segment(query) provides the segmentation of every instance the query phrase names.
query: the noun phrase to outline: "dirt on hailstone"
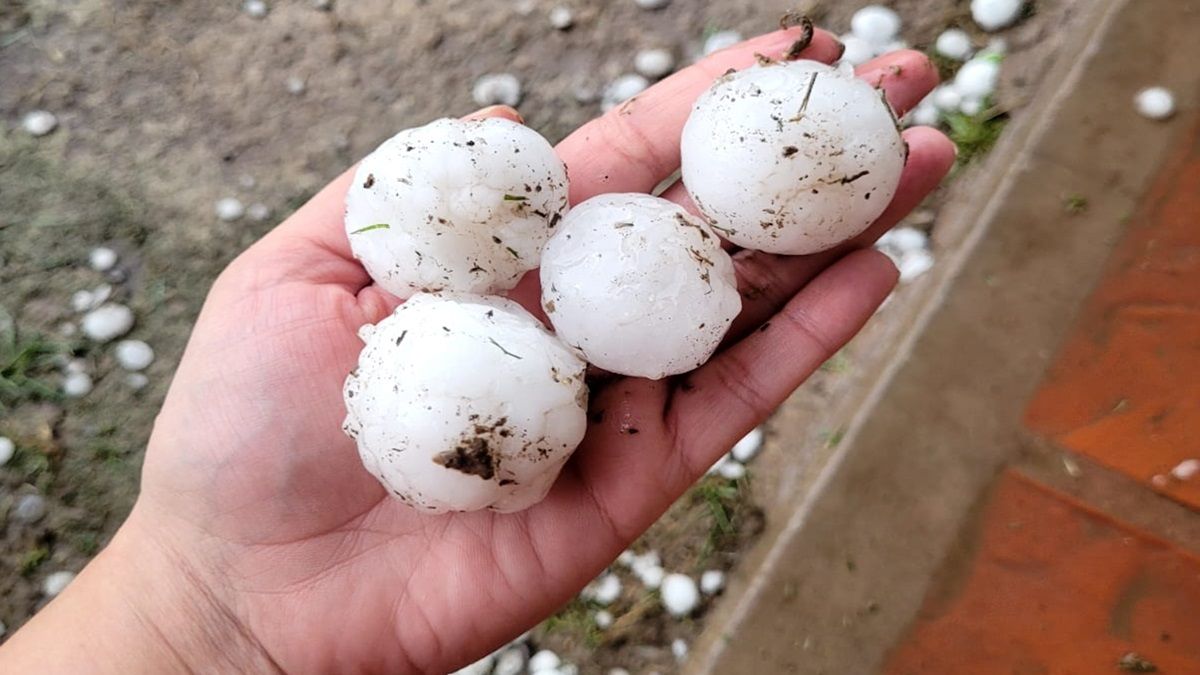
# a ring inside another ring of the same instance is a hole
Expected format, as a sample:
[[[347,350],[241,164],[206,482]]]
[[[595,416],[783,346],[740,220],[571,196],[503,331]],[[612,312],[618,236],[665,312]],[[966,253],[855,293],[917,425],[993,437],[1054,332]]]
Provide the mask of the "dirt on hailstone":
[[[629,71],[637,49],[667,46],[683,65],[695,57],[706,34],[732,28],[747,36],[774,29],[783,13],[797,4],[819,24],[844,33],[853,6],[809,0],[725,0],[700,4],[678,0],[658,11],[645,11],[630,0],[602,3],[538,0],[507,2],[354,0],[320,11],[308,0],[276,0],[261,20],[241,12],[239,3],[127,2],[6,0],[0,8],[0,288],[0,434],[16,440],[18,453],[1,471],[0,618],[12,633],[44,603],[39,584],[52,571],[80,569],[111,535],[132,506],[148,431],[209,285],[226,263],[353,162],[399,129],[476,109],[469,92],[478,75],[512,71],[525,86],[520,109],[529,124],[554,141],[599,113],[598,96],[608,82]],[[614,666],[668,672],[677,668],[669,647],[672,639],[695,637],[704,615],[683,622],[663,617],[654,595],[625,575],[623,596],[610,608],[617,621],[607,632],[595,628],[591,609],[578,599],[544,624],[534,638],[592,673]],[[668,570],[697,574],[706,569],[730,569],[763,525],[749,478],[732,481],[709,477],[674,507],[635,548],[658,550]],[[131,306],[138,319],[130,337],[148,341],[157,353],[144,390],[128,386],[110,351],[78,338],[71,295],[104,284],[112,285],[112,299]],[[949,24],[971,29],[965,0],[899,0],[891,3],[905,19],[904,39],[924,48]],[[85,360],[95,379],[95,390],[78,400],[59,395],[64,358]],[[225,196],[269,207],[269,219],[221,222],[213,205]],[[48,514],[34,525],[18,524],[8,515],[15,498],[31,491],[46,496]],[[1035,47],[1048,28],[1034,16],[1006,34],[1015,58]],[[38,108],[54,112],[60,124],[54,133],[35,140],[20,130],[21,115]],[[88,251],[101,244],[119,252],[118,267],[102,275],[86,266]],[[551,28],[547,15],[558,3],[573,7],[575,23],[567,32]],[[304,82],[302,93],[289,92],[289,78]]]

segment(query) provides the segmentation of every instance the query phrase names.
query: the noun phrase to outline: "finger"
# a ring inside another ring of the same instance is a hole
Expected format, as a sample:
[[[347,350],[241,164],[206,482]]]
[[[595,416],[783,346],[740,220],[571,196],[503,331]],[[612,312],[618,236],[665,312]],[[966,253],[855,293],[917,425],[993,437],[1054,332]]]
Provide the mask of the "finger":
[[[884,233],[920,204],[937,186],[954,164],[956,153],[954,144],[941,133],[933,129],[917,127],[905,131],[903,135],[911,150],[895,195],[881,216],[862,234],[831,250],[807,256],[785,256],[753,251],[743,251],[734,255],[734,263],[743,304],[741,312],[730,328],[727,341],[737,340],[756,328],[784,305],[807,283],[824,269],[852,250],[870,246]]]
[[[677,437],[685,485],[697,479],[742,436],[764,421],[796,388],[858,332],[892,290],[898,278],[898,270],[885,255],[873,249],[861,249],[846,256],[818,275],[764,324],[684,379],[665,414],[670,428]]]
[[[755,63],[756,54],[774,58],[781,57],[798,37],[802,29],[792,28],[763,35],[713,54],[665,79],[575,131],[558,145],[559,154],[569,167],[571,178],[571,202],[576,203],[600,193],[617,192],[648,192],[675,170],[679,163],[679,141],[681,130],[695,100],[718,77],[731,68],[743,68]],[[843,48],[837,40],[824,31],[816,31],[810,44],[801,54],[802,58],[831,62],[839,58]]]

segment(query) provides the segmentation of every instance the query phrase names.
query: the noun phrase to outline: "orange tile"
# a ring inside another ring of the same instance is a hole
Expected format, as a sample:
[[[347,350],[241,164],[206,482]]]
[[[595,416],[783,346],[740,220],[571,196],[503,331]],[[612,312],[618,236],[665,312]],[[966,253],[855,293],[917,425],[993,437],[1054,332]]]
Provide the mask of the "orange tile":
[[[1200,476],[1188,481],[1150,481],[1155,475],[1165,475],[1182,460],[1200,457],[1200,131],[1199,127],[1180,147],[1178,159],[1167,164],[1113,255],[1102,281],[1083,309],[1075,327],[1026,413],[1026,426],[1061,445],[1144,482],[1194,507],[1200,507]]]
[[[1014,472],[1003,474],[984,516],[976,554],[958,580],[943,578],[944,589],[934,589],[906,639],[890,654],[885,672],[891,675],[965,674],[980,675],[1092,675],[1121,672],[1116,662],[1130,651],[1138,653],[1167,675],[1200,674],[1200,559],[1159,540],[1152,539]]]

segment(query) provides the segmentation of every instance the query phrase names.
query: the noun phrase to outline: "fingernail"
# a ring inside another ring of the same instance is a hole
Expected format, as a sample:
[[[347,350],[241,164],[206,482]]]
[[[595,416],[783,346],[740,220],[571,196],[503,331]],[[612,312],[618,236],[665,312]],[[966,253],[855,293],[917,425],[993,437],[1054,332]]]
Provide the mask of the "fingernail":
[[[846,49],[846,45],[839,39],[833,38],[837,48],[837,55],[833,61],[836,63],[841,60],[844,53]]]
[[[524,124],[525,120],[521,114],[513,107],[506,105],[492,105],[479,110],[472,115],[472,117],[502,117],[510,119],[519,123]]]

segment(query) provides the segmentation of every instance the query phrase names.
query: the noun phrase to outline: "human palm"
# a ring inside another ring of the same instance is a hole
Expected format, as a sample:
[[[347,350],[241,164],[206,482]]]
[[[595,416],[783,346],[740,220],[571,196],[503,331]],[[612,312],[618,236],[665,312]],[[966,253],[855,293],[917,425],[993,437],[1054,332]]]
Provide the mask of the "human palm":
[[[351,255],[341,223],[343,198],[351,176],[346,173],[229,266],[211,290],[158,421],[148,450],[141,497],[131,517],[178,556],[276,665],[290,672],[444,672],[471,661],[534,624],[574,594],[646,528],[741,436],[758,423],[861,326],[895,283],[895,270],[881,255],[863,247],[915,206],[942,177],[955,156],[946,138],[927,128],[904,133],[911,151],[898,194],[876,226],[839,251],[800,258],[741,252],[734,255],[745,306],[721,352],[698,371],[671,380],[599,379],[593,383],[589,431],[545,501],[523,512],[422,515],[390,497],[359,462],[353,443],[342,434],[341,383],[358,358],[358,326],[386,317],[397,302],[374,285]],[[717,54],[653,87],[631,103],[581,128],[557,148],[570,170],[573,203],[602,192],[648,192],[677,167],[679,131],[695,97],[726,69],[751,64],[756,53],[775,55],[786,51],[796,33],[782,30]],[[905,111],[932,89],[937,75],[923,55],[901,51],[866,65],[859,75],[882,85],[894,107]],[[819,32],[804,56],[829,62],[839,56],[837,42]],[[536,279],[529,278],[512,295],[536,313]],[[675,185],[664,196],[688,205],[684,189]]]

